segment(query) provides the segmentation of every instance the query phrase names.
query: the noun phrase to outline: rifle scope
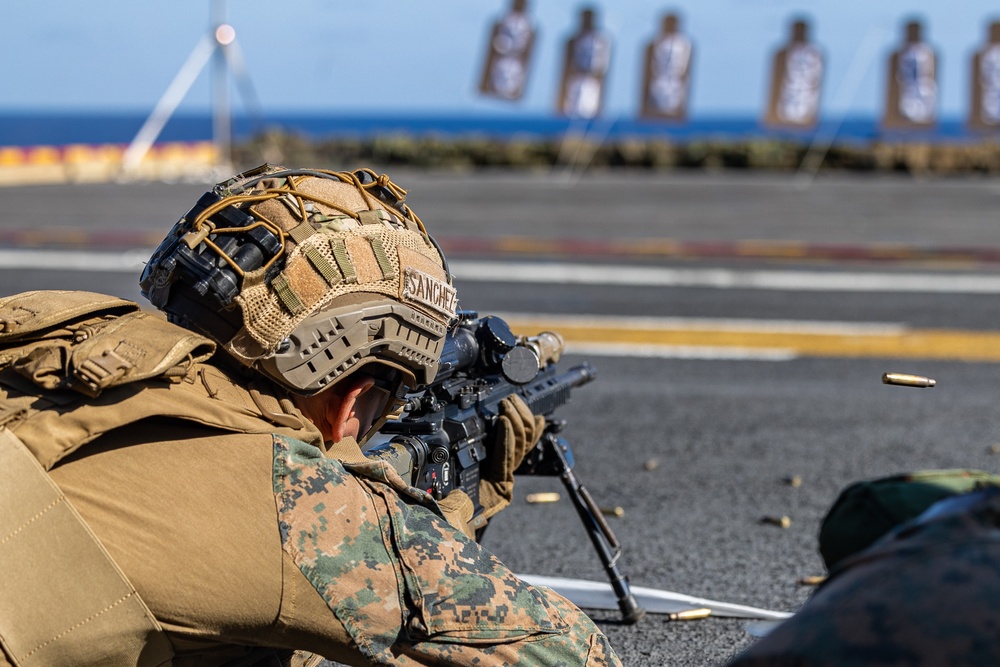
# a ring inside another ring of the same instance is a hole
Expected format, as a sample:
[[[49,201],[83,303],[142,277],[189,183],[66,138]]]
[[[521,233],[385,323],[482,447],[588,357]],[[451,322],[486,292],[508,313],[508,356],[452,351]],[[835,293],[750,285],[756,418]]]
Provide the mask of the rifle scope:
[[[552,362],[558,361],[564,348],[563,340],[555,333],[547,332],[531,337],[518,340],[504,320],[494,316],[479,317],[475,311],[459,311],[457,324],[448,333],[444,345],[435,382],[439,382],[461,372],[480,374],[500,373],[511,384],[523,385],[535,378],[540,369]]]

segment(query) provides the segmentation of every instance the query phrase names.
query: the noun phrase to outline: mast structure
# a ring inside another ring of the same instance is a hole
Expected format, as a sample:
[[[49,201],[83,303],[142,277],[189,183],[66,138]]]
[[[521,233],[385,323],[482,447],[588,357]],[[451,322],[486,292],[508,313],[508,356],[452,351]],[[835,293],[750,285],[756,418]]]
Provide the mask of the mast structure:
[[[126,178],[136,175],[140,164],[158,138],[166,124],[206,66],[211,62],[212,140],[215,146],[216,162],[215,169],[222,173],[231,172],[232,118],[229,94],[229,74],[235,78],[246,106],[256,111],[259,107],[255,92],[246,70],[242,53],[236,40],[236,31],[225,19],[225,0],[211,0],[210,24],[208,32],[202,36],[124,153],[122,161],[121,173]]]

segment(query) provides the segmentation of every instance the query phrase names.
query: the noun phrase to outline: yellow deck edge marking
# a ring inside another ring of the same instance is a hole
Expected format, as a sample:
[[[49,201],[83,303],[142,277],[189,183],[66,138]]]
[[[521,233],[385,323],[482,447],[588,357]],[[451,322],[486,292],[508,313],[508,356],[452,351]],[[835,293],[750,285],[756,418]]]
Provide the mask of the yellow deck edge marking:
[[[1000,362],[1000,331],[912,330],[882,334],[840,334],[694,329],[648,328],[566,325],[554,319],[549,327],[539,317],[523,323],[512,317],[507,320],[517,333],[533,334],[543,330],[557,331],[568,343],[593,344],[761,349],[785,349],[793,352],[798,356],[860,358],[880,357],[991,362]]]

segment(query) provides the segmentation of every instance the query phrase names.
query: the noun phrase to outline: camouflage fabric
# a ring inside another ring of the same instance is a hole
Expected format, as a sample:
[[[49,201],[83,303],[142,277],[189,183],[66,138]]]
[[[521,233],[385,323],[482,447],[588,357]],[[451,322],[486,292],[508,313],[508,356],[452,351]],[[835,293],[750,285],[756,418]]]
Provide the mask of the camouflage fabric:
[[[347,630],[363,655],[375,665],[469,664],[482,665],[620,665],[606,639],[585,615],[551,590],[535,588],[519,580],[492,555],[445,521],[428,495],[407,485],[387,463],[344,464],[324,457],[317,448],[290,438],[275,436],[273,481],[283,546]]]
[[[879,538],[906,521],[916,518],[935,503],[951,496],[990,486],[1000,486],[1000,477],[984,471],[965,469],[924,470],[854,483],[844,489],[821,522],[819,537],[819,551],[828,569],[833,569],[839,561],[869,546]]]
[[[843,561],[796,615],[772,631],[729,664],[736,667],[766,665],[1000,665],[1000,644],[997,640],[1000,614],[996,601],[1000,596],[1000,489],[992,488],[942,500],[912,522],[904,524],[868,549]]]

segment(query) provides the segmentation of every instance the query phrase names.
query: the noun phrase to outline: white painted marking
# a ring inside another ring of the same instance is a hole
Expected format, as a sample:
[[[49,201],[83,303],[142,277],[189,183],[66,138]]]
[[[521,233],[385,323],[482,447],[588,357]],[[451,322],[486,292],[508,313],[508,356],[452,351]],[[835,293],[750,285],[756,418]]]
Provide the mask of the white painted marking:
[[[706,607],[712,609],[712,616],[736,618],[780,620],[789,618],[792,613],[747,606],[741,604],[707,599],[670,591],[632,585],[631,590],[642,608],[652,613],[672,613],[686,610]],[[518,574],[517,576],[532,585],[548,587],[563,595],[582,608],[618,610],[618,600],[609,583],[532,574]]]
[[[24,269],[136,273],[141,270],[152,253],[151,250],[135,250],[120,252],[77,251],[22,249],[12,250],[2,249],[0,253],[0,269]]]
[[[566,353],[594,356],[625,357],[697,360],[713,361],[717,360],[738,361],[767,361],[774,362],[795,360],[798,356],[792,349],[692,346],[616,343],[587,343],[569,342],[566,346]]]
[[[905,292],[1000,294],[1000,275],[960,274],[784,271],[778,270],[685,269],[601,264],[523,263],[461,260],[450,262],[450,268],[458,280],[498,282],[577,284],[655,287],[697,287],[727,289],[750,289],[792,291]]]
[[[495,313],[506,321],[529,327],[588,327],[638,331],[648,330],[719,331],[731,332],[812,334],[820,335],[900,335],[910,329],[906,324],[886,322],[856,322],[801,320],[773,320],[722,318],[696,318],[601,315],[570,315],[519,313]]]
[[[976,293],[1000,293],[1000,278],[991,276],[894,274],[820,273],[780,271],[683,270],[638,267],[568,264],[531,264],[462,261],[452,263],[452,269],[461,279],[506,282],[550,282],[587,284],[664,285],[727,287],[748,287],[758,289],[834,289],[862,291],[878,286],[887,291],[964,291]],[[888,322],[861,322],[769,320],[718,318],[635,317],[600,315],[546,315],[522,313],[507,313],[500,316],[520,326],[561,327],[603,327],[628,330],[744,331],[748,332],[853,335],[897,335],[909,329],[905,325]],[[760,348],[587,342],[569,342],[568,352],[588,355],[703,360],[789,361],[798,357],[794,350],[783,348]],[[20,249],[0,251],[0,269],[25,269],[138,273],[152,251],[139,249],[123,252]]]
[[[700,287],[726,289],[751,289],[789,291],[901,292],[1000,294],[1000,275],[782,271],[776,270],[684,269],[619,265],[470,261],[462,260],[449,263],[458,280],[495,282],[576,284],[651,287]],[[147,249],[113,252],[73,250],[0,249],[0,269],[26,269],[133,273],[141,270],[152,251]]]

